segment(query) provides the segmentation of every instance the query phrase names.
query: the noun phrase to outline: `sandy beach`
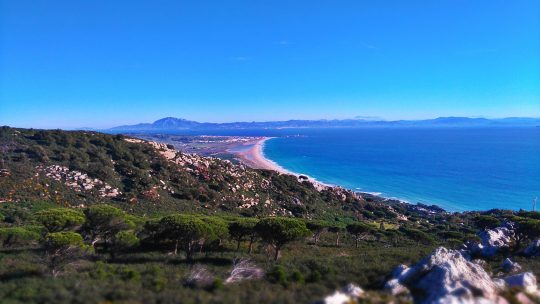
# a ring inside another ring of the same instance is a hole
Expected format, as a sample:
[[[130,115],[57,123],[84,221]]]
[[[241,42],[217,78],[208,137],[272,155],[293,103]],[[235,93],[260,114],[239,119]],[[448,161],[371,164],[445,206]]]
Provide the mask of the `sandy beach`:
[[[250,143],[251,147],[241,151],[234,152],[235,154],[243,163],[252,168],[259,169],[264,169],[277,171],[283,174],[294,174],[288,171],[269,159],[265,158],[263,151],[263,148],[266,141],[273,137],[264,137],[251,144]]]
[[[247,149],[241,151],[233,152],[240,160],[242,162],[248,166],[255,169],[262,169],[273,170],[278,172],[282,174],[286,174],[293,175],[299,178],[301,177],[310,182],[320,191],[329,187],[333,187],[332,185],[328,185],[320,182],[306,175],[293,172],[287,170],[280,166],[274,162],[266,158],[264,155],[263,149],[266,141],[271,139],[274,137],[266,137],[258,139],[255,143],[251,143],[251,147]]]

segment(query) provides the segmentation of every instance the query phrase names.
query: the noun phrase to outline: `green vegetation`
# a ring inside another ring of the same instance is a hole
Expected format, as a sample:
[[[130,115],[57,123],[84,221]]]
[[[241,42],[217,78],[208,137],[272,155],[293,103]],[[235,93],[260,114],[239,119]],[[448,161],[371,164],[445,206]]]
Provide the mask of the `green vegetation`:
[[[438,246],[454,248],[475,237],[481,230],[512,220],[516,225],[517,239],[509,254],[527,270],[540,274],[540,259],[521,257],[521,252],[530,241],[540,236],[540,213],[496,210],[453,214],[390,201],[383,202],[361,197],[347,190],[334,188],[318,191],[312,184],[270,171],[245,169],[221,160],[179,154],[169,161],[159,151],[167,147],[127,141],[124,136],[84,132],[26,130],[2,127],[0,133],[0,225],[0,300],[10,303],[310,303],[351,282],[360,285],[383,302],[400,300],[380,292],[395,265],[415,263]],[[237,261],[246,259],[263,270],[265,277],[228,284],[227,279]],[[487,261],[491,269],[498,270],[506,255],[500,254]]]

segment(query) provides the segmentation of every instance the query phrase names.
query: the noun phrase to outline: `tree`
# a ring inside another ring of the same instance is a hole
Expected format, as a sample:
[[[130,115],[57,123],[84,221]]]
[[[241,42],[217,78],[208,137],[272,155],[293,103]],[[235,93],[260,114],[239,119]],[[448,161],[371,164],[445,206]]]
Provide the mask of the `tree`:
[[[40,223],[50,232],[57,232],[67,230],[73,230],[84,223],[85,217],[83,213],[72,209],[66,208],[54,208],[37,212],[35,216],[36,220]]]
[[[118,232],[112,239],[111,253],[111,257],[114,258],[116,253],[125,251],[138,246],[140,241],[138,237],[131,231],[125,231],[127,230]]]
[[[319,240],[323,233],[327,231],[330,226],[329,222],[323,221],[308,221],[306,224],[307,228],[313,233],[313,240],[315,245],[317,245]]]
[[[215,240],[218,240],[220,245],[224,238],[227,238],[229,234],[228,225],[225,220],[219,217],[215,216],[202,216],[204,217],[200,217],[202,221],[209,225],[210,229],[211,229],[212,233],[206,240],[207,242]]]
[[[0,244],[4,247],[10,247],[23,245],[38,241],[40,238],[40,234],[33,229],[27,229],[24,227],[9,227],[5,228],[0,228]]]
[[[54,277],[57,276],[61,268],[91,251],[91,247],[84,244],[82,236],[80,234],[73,232],[68,232],[65,231],[61,232],[48,233],[45,237],[44,246],[49,266]]]
[[[249,253],[251,254],[252,250],[252,246],[257,236],[255,229],[255,227],[258,221],[256,219],[248,218],[239,218],[229,224],[229,233],[232,238],[237,242],[237,252],[239,249],[242,241],[249,239]]]
[[[355,247],[358,248],[359,242],[361,240],[365,240],[368,236],[373,234],[375,230],[372,226],[366,223],[362,222],[356,222],[346,226],[347,231],[352,235],[354,236],[355,240]]]
[[[328,228],[328,232],[329,231],[336,234],[336,237],[335,246],[338,247],[340,246],[340,234],[345,231],[345,227],[343,225],[339,224],[334,224]]]
[[[107,205],[97,205],[87,208],[84,212],[86,218],[86,222],[82,230],[86,231],[90,235],[92,244],[93,245],[100,240],[103,240],[104,248],[106,251],[112,237],[122,230],[127,230],[132,229],[135,225],[123,211],[115,207]]]
[[[255,229],[262,239],[273,246],[275,250],[274,260],[278,259],[283,246],[288,243],[309,235],[310,231],[307,228],[305,222],[296,219],[288,218],[281,218],[277,217],[275,218],[266,218],[259,221],[256,225]]]
[[[185,251],[187,260],[191,260],[197,244],[211,238],[214,234],[214,232],[209,224],[205,223],[201,218],[193,215],[176,214],[176,215],[165,216],[160,221],[160,235],[162,238],[171,240],[175,243],[174,254],[176,254],[179,246]]]

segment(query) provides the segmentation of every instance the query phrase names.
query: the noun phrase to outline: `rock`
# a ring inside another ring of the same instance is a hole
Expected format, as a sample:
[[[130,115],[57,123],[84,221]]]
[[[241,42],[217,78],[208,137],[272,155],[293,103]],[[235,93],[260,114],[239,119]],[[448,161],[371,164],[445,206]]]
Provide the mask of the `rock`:
[[[482,248],[481,249],[481,255],[488,257],[493,256],[495,253],[504,248],[508,248],[512,242],[514,237],[514,231],[507,227],[497,227],[497,228],[485,230],[479,234],[481,241]]]
[[[323,301],[319,301],[318,303],[331,304],[342,304],[355,303],[358,298],[364,294],[364,290],[355,284],[350,283],[339,291],[335,291],[334,293],[326,297],[325,297]]]
[[[401,284],[399,280],[397,279],[393,279],[389,281],[385,284],[384,288],[393,295],[405,294],[409,294],[410,292],[408,288]]]
[[[534,241],[525,249],[523,253],[527,256],[540,256],[540,239],[538,239]]]
[[[509,258],[506,258],[502,264],[502,267],[504,271],[508,273],[517,272],[520,270],[521,270],[521,266],[516,262],[511,261]]]
[[[414,266],[410,268],[400,266],[393,272],[397,277],[387,282],[386,286],[389,291],[396,294],[407,289],[411,291],[416,303],[484,303],[495,302],[501,300],[497,293],[501,290],[500,284],[494,282],[488,273],[480,266],[467,260],[458,250],[450,250],[443,247],[438,247],[434,252]]]
[[[536,278],[533,273],[529,272],[525,272],[525,273],[518,274],[504,278],[504,280],[507,286],[511,288],[512,287],[516,287],[522,289],[527,292],[534,293],[537,289],[537,282]]]
[[[342,290],[344,293],[356,298],[360,297],[364,294],[364,290],[355,284],[349,283],[349,284],[345,286]]]
[[[515,297],[518,302],[524,304],[533,304],[536,303],[532,301],[525,293],[521,292],[519,292]]]

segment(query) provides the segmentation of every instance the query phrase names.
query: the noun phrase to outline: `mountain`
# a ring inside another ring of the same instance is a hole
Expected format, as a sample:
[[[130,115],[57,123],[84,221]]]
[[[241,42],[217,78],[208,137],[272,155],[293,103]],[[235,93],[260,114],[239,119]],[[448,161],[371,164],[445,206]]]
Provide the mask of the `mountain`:
[[[307,128],[372,127],[517,127],[536,126],[540,125],[540,118],[527,118],[515,117],[496,119],[479,118],[457,117],[441,117],[433,119],[419,120],[402,120],[392,121],[378,120],[356,119],[334,120],[290,120],[284,121],[250,122],[212,123],[203,123],[179,118],[169,117],[158,120],[152,123],[142,123],[134,125],[127,125],[115,127],[104,131],[116,133],[125,132],[142,132],[163,131],[186,130],[205,130],[228,129],[269,129],[292,128]]]

